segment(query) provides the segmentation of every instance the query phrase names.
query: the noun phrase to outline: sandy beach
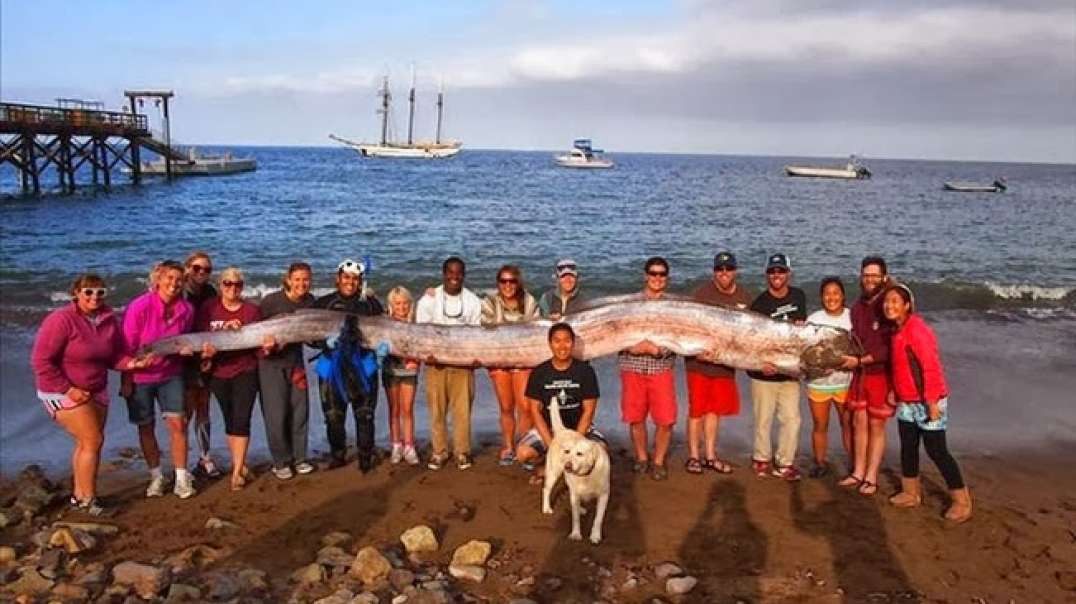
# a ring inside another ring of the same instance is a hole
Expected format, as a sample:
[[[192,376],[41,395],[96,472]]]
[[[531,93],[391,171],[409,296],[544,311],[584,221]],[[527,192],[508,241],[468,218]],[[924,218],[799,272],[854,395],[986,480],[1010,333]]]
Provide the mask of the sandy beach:
[[[605,541],[598,546],[568,541],[570,517],[563,487],[555,500],[553,518],[539,514],[540,487],[530,485],[521,469],[496,467],[492,443],[487,443],[474,468],[462,472],[450,467],[438,472],[383,463],[365,477],[352,466],[280,482],[265,471],[241,493],[229,492],[226,481],[208,485],[192,500],[141,498],[142,483],[124,459],[107,463],[102,492],[119,506],[116,516],[102,521],[119,526],[118,534],[98,539],[98,547],[77,556],[80,564],[103,563],[106,568],[126,560],[162,565],[165,559],[192,546],[209,545],[216,553],[202,566],[172,580],[199,587],[207,600],[212,586],[206,576],[252,568],[264,571],[268,586],[256,600],[312,602],[348,585],[357,595],[361,590],[342,568],[317,584],[302,586],[288,579],[297,570],[316,561],[325,535],[342,530],[354,538],[343,547],[349,558],[361,547],[374,546],[417,575],[443,573],[456,547],[475,538],[494,546],[481,584],[445,578],[456,601],[504,602],[525,597],[537,602],[648,602],[653,601],[718,602],[1076,602],[1076,477],[1055,455],[1025,454],[961,459],[977,502],[974,519],[962,526],[950,526],[940,517],[947,502],[943,483],[931,467],[924,471],[927,495],[922,508],[894,510],[884,500],[898,482],[894,464],[886,466],[881,493],[870,499],[836,486],[834,478],[791,483],[754,477],[739,457],[735,474],[694,476],[675,470],[664,484],[632,475],[625,449],[613,446],[613,493],[605,525]],[[54,518],[81,519],[54,506],[54,511],[2,531],[2,545],[12,545],[23,556],[11,566],[32,566],[37,559],[25,539]],[[441,548],[418,562],[407,559],[398,536],[419,523],[433,528]],[[699,583],[686,595],[669,596],[654,567],[671,561]],[[376,591],[382,602],[392,601],[398,590],[386,584]],[[237,525],[222,529],[205,528],[211,516]]]

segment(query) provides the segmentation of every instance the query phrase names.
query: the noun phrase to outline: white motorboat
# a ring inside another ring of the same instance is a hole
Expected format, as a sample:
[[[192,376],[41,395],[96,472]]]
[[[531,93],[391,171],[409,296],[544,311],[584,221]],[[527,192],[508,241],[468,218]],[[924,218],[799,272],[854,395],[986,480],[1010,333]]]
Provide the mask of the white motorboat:
[[[871,178],[872,174],[870,170],[864,166],[860,165],[856,157],[853,154],[844,168],[826,167],[794,166],[795,165],[785,166],[784,170],[788,176],[799,177],[829,178],[844,179],[867,179]]]
[[[576,139],[573,143],[573,147],[567,154],[554,156],[555,163],[559,166],[569,168],[592,169],[606,169],[614,167],[614,162],[602,156],[603,151],[599,149],[594,149],[590,139]]]
[[[947,191],[962,192],[1003,192],[1007,190],[1007,183],[1004,177],[999,177],[991,184],[970,183],[950,181],[943,184],[943,189]]]
[[[183,160],[173,155],[171,166],[173,176],[208,176],[225,175],[257,170],[257,162],[253,157],[237,158],[228,153],[216,155],[199,153],[195,147],[189,147]],[[144,175],[167,175],[166,159],[162,157],[156,160],[142,163],[141,170]]]
[[[453,157],[459,153],[462,145],[460,141],[441,140],[441,132],[443,113],[443,91],[438,91],[437,104],[437,118],[436,135],[433,141],[414,140],[413,135],[415,108],[415,76],[412,68],[412,79],[409,97],[410,108],[407,138],[407,142],[395,142],[388,139],[388,130],[391,95],[389,91],[388,76],[384,77],[381,91],[382,105],[378,111],[382,114],[381,135],[380,142],[374,143],[356,142],[330,134],[329,138],[355,150],[362,158],[413,159],[443,159]]]

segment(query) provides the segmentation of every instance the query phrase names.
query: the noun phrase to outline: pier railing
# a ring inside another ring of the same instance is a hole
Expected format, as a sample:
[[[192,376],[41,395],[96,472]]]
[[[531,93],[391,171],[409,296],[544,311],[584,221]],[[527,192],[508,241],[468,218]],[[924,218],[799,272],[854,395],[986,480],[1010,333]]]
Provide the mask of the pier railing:
[[[101,111],[8,103],[0,103],[0,123],[7,129],[25,129],[42,133],[62,131],[68,131],[75,134],[105,132],[117,133],[135,131],[148,134],[148,123],[145,115],[120,112]]]

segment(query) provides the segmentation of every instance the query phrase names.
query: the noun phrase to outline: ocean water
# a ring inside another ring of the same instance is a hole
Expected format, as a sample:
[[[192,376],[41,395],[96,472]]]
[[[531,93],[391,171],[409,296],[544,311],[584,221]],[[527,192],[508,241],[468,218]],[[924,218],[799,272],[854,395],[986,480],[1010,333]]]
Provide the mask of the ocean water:
[[[529,289],[536,294],[552,285],[551,267],[558,257],[572,257],[582,265],[582,284],[594,295],[630,292],[641,287],[641,263],[650,255],[664,255],[672,265],[671,291],[686,292],[709,276],[713,253],[726,248],[738,254],[742,282],[759,291],[766,255],[779,251],[791,255],[795,283],[807,289],[809,302],[817,309],[817,281],[838,274],[854,285],[860,259],[868,253],[885,255],[895,276],[911,283],[927,316],[937,326],[957,400],[969,400],[963,419],[964,445],[997,447],[1051,441],[1073,442],[1076,345],[1076,166],[891,160],[867,160],[876,177],[866,181],[804,180],[782,176],[786,163],[842,164],[843,159],[619,154],[615,170],[588,172],[555,168],[549,152],[465,151],[455,159],[435,162],[365,161],[343,148],[232,148],[259,160],[257,173],[118,186],[108,193],[85,188],[73,196],[21,197],[10,165],[0,169],[0,472],[29,461],[64,463],[68,443],[35,402],[28,360],[34,329],[46,312],[67,300],[66,286],[79,271],[96,270],[110,282],[110,303],[121,306],[144,289],[147,270],[157,260],[183,257],[194,248],[210,251],[217,269],[233,264],[246,271],[247,293],[255,298],[277,287],[282,269],[296,259],[315,266],[315,290],[328,291],[336,264],[345,257],[366,258],[371,265],[370,283],[379,293],[399,283],[418,291],[439,281],[440,262],[455,253],[468,260],[468,287],[488,290],[501,263],[520,264]],[[608,431],[618,432],[617,381],[612,363],[598,362],[605,395],[600,416]],[[1005,176],[1011,188],[1004,194],[947,193],[941,189],[943,180],[990,181]],[[110,416],[107,448],[136,445],[120,400]],[[475,423],[479,432],[495,431],[495,407],[483,374]],[[749,402],[727,430],[731,442],[745,442],[750,422]],[[323,433],[318,409],[310,422],[315,444]],[[1011,421],[1014,407],[1021,409],[1018,426]]]

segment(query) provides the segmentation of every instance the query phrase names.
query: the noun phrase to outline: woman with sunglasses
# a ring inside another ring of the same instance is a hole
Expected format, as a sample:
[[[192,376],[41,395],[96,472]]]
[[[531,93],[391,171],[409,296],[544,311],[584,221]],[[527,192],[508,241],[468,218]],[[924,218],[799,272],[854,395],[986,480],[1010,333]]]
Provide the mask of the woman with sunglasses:
[[[883,310],[886,318],[896,325],[891,341],[890,358],[893,390],[898,404],[896,412],[901,447],[902,491],[889,499],[895,507],[916,507],[922,503],[922,492],[919,475],[919,449],[920,441],[940,472],[950,492],[952,502],[944,517],[954,523],[963,523],[972,516],[972,500],[957,463],[948,450],[946,439],[948,420],[948,389],[934,331],[916,312],[912,291],[902,283],[886,288],[883,299]]]
[[[184,362],[184,398],[188,423],[193,417],[195,439],[199,448],[199,460],[194,470],[209,478],[219,478],[221,473],[210,456],[210,419],[209,406],[210,394],[208,386],[202,379],[199,369],[200,362],[198,358],[192,358]],[[194,250],[185,261],[183,298],[189,302],[196,311],[208,300],[218,296],[217,291],[210,282],[212,271],[212,262],[207,252]]]
[[[71,285],[72,303],[51,312],[44,320],[35,338],[31,358],[39,398],[54,421],[71,435],[75,444],[72,456],[73,494],[70,502],[73,507],[95,516],[105,512],[96,496],[96,481],[109,401],[107,390],[107,370],[111,368],[124,370],[144,367],[153,360],[149,356],[138,360],[124,354],[125,346],[118,319],[105,301],[107,290],[104,280],[96,274],[88,273],[77,277]]]
[[[217,399],[224,419],[228,445],[232,460],[231,489],[235,491],[242,489],[251,474],[245,463],[249,442],[251,417],[254,403],[258,393],[257,356],[253,350],[237,350],[202,357],[201,371],[209,375],[209,388]],[[257,305],[243,300],[242,295],[244,284],[243,275],[238,268],[228,267],[219,275],[220,295],[205,302],[199,310],[195,324],[197,331],[235,330],[261,319],[261,311]]]
[[[502,447],[499,458],[500,465],[507,466],[515,462],[516,435],[527,433],[531,427],[531,414],[525,395],[526,385],[531,372],[530,368],[492,368],[488,370],[500,409],[500,424],[502,435]],[[481,324],[488,327],[535,320],[539,318],[539,310],[535,298],[525,290],[520,269],[514,265],[504,265],[497,272],[497,293],[483,299]],[[519,415],[518,426],[516,418],[517,408]]]

